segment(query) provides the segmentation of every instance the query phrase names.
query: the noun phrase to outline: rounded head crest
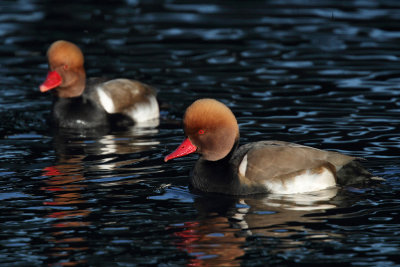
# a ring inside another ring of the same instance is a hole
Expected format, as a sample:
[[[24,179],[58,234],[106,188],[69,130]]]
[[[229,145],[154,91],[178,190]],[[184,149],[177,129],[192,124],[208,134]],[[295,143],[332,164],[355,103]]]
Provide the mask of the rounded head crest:
[[[60,40],[53,43],[49,48],[47,52],[48,61],[51,68],[53,69],[61,65],[71,67],[79,67],[83,66],[84,62],[84,57],[82,52],[80,48],[74,44],[70,42],[62,40]]]
[[[187,108],[184,117],[183,123],[185,133],[195,146],[198,147],[198,152],[202,154],[205,159],[210,160],[219,160],[226,156],[231,150],[239,137],[239,130],[236,118],[230,109],[224,104],[214,99],[199,99]]]

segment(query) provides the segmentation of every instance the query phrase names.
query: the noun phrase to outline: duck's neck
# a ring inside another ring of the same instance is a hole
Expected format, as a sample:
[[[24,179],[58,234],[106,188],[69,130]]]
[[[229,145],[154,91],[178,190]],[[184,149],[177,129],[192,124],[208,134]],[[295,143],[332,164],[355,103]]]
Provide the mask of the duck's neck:
[[[81,71],[77,72],[72,79],[72,76],[65,85],[59,86],[56,90],[56,95],[60,98],[71,98],[78,97],[82,95],[85,89],[86,85],[86,76],[85,72],[81,70]]]
[[[192,173],[190,182],[193,187],[200,190],[205,192],[209,192],[226,193],[228,187],[229,188],[234,187],[235,182],[234,179],[234,170],[231,165],[231,159],[238,146],[238,141],[236,141],[230,152],[224,158],[217,161],[210,161],[200,158],[196,163]]]

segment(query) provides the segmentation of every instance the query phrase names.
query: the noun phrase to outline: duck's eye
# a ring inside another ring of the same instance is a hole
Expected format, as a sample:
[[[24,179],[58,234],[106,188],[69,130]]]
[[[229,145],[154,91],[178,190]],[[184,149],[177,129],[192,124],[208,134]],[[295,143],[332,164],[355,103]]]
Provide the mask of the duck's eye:
[[[64,65],[63,68],[65,70],[66,70],[70,67],[68,65]]]
[[[202,129],[200,129],[198,132],[199,135],[202,135],[206,132]]]

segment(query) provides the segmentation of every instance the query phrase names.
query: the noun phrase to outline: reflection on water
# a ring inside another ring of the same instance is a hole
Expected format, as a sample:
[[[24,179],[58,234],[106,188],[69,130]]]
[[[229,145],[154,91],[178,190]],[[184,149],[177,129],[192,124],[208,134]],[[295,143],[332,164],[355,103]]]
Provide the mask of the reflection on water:
[[[88,218],[92,210],[83,206],[87,202],[82,195],[83,191],[87,190],[87,186],[85,183],[85,178],[82,174],[83,169],[82,162],[83,156],[69,157],[60,161],[58,165],[46,167],[43,175],[48,178],[43,181],[47,186],[40,188],[53,200],[42,203],[44,206],[48,206],[51,211],[45,216],[53,219],[49,230],[45,239],[52,245],[47,253],[50,262],[59,262],[65,265],[71,266],[86,263],[86,259],[80,259],[74,255],[80,252],[87,251],[89,248],[85,233],[92,223]]]
[[[108,131],[84,131],[64,130],[55,133],[54,142],[54,148],[57,152],[57,160],[55,165],[48,166],[43,168],[43,182],[45,186],[41,187],[47,199],[43,202],[44,208],[50,212],[44,215],[45,218],[51,218],[51,222],[44,238],[50,245],[46,252],[48,263],[59,263],[64,266],[73,266],[89,263],[85,255],[89,250],[93,250],[87,237],[87,233],[93,228],[93,224],[98,224],[91,215],[96,208],[92,206],[93,200],[87,197],[87,193],[90,187],[88,179],[84,174],[88,172],[106,172],[99,181],[101,186],[112,186],[136,183],[141,180],[135,178],[144,169],[140,167],[132,167],[147,159],[148,157],[129,159],[121,159],[125,155],[139,154],[144,151],[148,151],[151,147],[160,144],[157,140],[150,138],[158,133],[157,129],[153,128],[134,126],[130,130],[115,134],[108,134]],[[125,177],[121,173],[129,173],[129,178]],[[87,157],[94,157],[88,164]],[[117,170],[121,175],[115,175]]]
[[[333,188],[305,194],[283,195],[265,195],[242,197],[238,199],[220,196],[203,196],[195,198],[195,205],[199,215],[196,220],[177,225],[171,225],[170,228],[175,229],[174,235],[179,238],[173,244],[179,248],[187,252],[193,257],[186,266],[240,266],[246,251],[246,239],[252,236],[279,239],[279,245],[269,252],[275,254],[287,250],[291,250],[302,247],[308,241],[292,240],[291,236],[307,232],[309,238],[317,239],[321,242],[327,242],[339,236],[328,231],[307,229],[303,224],[308,222],[312,223],[325,221],[325,217],[312,215],[316,212],[323,212],[328,209],[332,209],[337,206],[331,201],[336,195],[339,189]]]
[[[243,248],[246,238],[240,235],[240,228],[232,228],[230,220],[225,216],[221,216],[220,212],[226,212],[225,208],[229,207],[231,203],[224,203],[222,207],[214,208],[209,212],[209,206],[204,205],[205,202],[195,198],[195,204],[200,216],[194,221],[176,225],[172,225],[169,227],[175,230],[174,235],[176,239],[173,243],[177,248],[186,252],[193,257],[186,265],[189,266],[240,266],[240,257],[246,253]]]
[[[208,219],[191,222],[185,222],[182,226],[176,227],[180,230],[174,234],[174,235],[180,239],[173,244],[178,248],[188,253],[193,257],[187,264],[187,266],[240,266],[240,257],[246,254],[242,247],[245,241],[245,237],[238,237],[239,230],[230,228],[230,224],[227,218],[215,215],[214,216],[210,215]]]
[[[279,208],[287,210],[300,210],[307,211],[328,209],[335,208],[336,206],[326,202],[335,197],[338,192],[338,187],[333,188],[302,194],[283,195],[275,194],[270,194],[261,200],[267,206]]]

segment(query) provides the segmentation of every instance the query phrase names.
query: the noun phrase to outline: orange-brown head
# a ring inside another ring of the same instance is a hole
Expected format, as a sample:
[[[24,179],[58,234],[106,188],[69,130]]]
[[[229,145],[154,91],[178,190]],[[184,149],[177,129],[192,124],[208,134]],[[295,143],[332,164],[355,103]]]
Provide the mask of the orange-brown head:
[[[85,87],[85,82],[86,76],[84,68],[84,57],[82,52],[79,47],[72,43],[67,41],[60,40],[53,43],[49,48],[47,52],[47,55],[49,67],[49,72],[45,81],[40,86],[40,91],[45,92],[56,88],[59,97],[73,97],[81,95]]]
[[[232,149],[235,143],[239,138],[239,128],[235,117],[231,110],[224,104],[214,99],[201,99],[196,101],[191,105],[187,109],[184,116],[183,123],[185,134],[187,137],[179,147],[172,153],[165,157],[165,161],[192,153],[196,151],[202,155],[205,160],[214,161],[219,160],[227,156]]]

